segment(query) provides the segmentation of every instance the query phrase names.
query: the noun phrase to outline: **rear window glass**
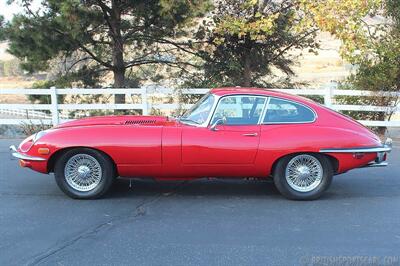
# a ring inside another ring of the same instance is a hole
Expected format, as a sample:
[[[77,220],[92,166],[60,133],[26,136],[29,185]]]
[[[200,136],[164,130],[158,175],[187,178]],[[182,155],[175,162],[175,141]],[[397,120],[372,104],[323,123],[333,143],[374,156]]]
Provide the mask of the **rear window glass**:
[[[300,104],[290,101],[275,98],[271,98],[268,104],[267,109],[266,115],[265,115],[263,123],[301,123],[310,122],[314,121],[315,117],[314,113],[311,109],[304,106]]]

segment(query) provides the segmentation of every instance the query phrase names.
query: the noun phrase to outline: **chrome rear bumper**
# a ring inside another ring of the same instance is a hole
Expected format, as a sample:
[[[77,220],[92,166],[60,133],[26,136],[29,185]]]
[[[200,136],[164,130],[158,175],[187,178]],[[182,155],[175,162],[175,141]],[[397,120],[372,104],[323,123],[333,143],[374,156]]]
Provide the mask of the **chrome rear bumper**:
[[[386,152],[378,152],[375,160],[367,164],[365,167],[383,167],[388,165],[389,164],[385,161],[386,159],[385,154],[386,156]]]
[[[386,153],[390,153],[392,149],[392,139],[388,138],[385,141],[382,146],[375,147],[371,147],[349,148],[335,148],[321,149],[320,152],[329,153],[354,153],[354,155],[361,153],[377,153],[377,158],[373,161],[362,167],[383,167],[388,165],[388,164],[385,160],[385,155]]]
[[[364,166],[365,167],[383,167],[388,166],[388,163],[386,162],[379,162],[381,163],[374,162],[370,162],[370,163]]]
[[[19,159],[33,161],[45,161],[46,159],[44,158],[31,156],[20,153],[19,153],[14,145],[12,145],[8,148],[12,151],[12,156]]]

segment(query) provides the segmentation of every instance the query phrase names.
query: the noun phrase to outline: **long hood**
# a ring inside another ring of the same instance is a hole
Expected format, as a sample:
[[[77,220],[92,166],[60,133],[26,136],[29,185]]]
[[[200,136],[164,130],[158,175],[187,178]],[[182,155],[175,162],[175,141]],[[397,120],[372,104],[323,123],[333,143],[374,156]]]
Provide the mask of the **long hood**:
[[[176,120],[171,120],[170,118],[162,116],[142,116],[124,115],[122,116],[102,116],[85,118],[71,121],[63,123],[55,127],[56,128],[76,127],[85,126],[110,125],[159,125],[174,124]]]

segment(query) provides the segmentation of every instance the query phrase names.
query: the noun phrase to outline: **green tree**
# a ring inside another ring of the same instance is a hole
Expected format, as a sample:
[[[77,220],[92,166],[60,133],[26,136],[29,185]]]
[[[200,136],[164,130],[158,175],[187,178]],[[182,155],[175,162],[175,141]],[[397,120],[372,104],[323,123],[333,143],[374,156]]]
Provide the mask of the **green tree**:
[[[305,17],[304,13],[299,12],[300,2],[291,0],[275,1],[233,0],[226,0],[219,2],[211,16],[211,20],[205,20],[198,30],[197,37],[198,41],[204,41],[207,45],[202,45],[199,53],[204,62],[202,70],[194,81],[204,86],[266,86],[271,83],[264,78],[271,75],[274,68],[278,69],[289,76],[294,74],[292,68],[295,57],[288,53],[293,49],[302,49],[307,48],[311,50],[317,48],[318,44],[315,40],[315,35],[318,29],[311,23],[305,27],[301,24]]]
[[[337,13],[336,17],[326,19],[325,11],[321,11],[321,9],[315,9],[314,15],[320,18],[322,28],[329,31],[337,37],[342,40],[343,44],[341,51],[342,57],[357,67],[354,72],[342,86],[343,87],[349,89],[367,90],[374,91],[378,94],[383,91],[385,94],[378,97],[338,97],[337,102],[345,104],[353,104],[382,106],[393,107],[397,105],[399,98],[389,92],[400,92],[400,2],[397,0],[369,0],[364,3],[360,2],[360,6],[351,5],[352,1],[346,0],[348,3],[348,10],[342,14]],[[345,112],[357,119],[379,120],[390,119],[393,113],[393,109],[389,108],[388,112],[369,112],[365,111],[359,112]],[[351,12],[358,12],[355,20],[345,23],[345,19]],[[327,6],[326,9],[331,11],[332,7]]]
[[[66,58],[79,54],[79,59],[71,65],[84,62],[87,67],[93,70],[93,73],[104,72],[112,72],[114,77],[114,87],[125,87],[126,83],[125,76],[126,70],[143,65],[156,64],[167,64],[171,66],[180,66],[186,63],[173,56],[175,51],[183,49],[184,45],[176,40],[184,37],[187,32],[185,30],[186,26],[190,26],[194,18],[201,16],[210,6],[208,1],[192,0],[93,0],[42,0],[42,8],[36,11],[31,9],[31,0],[21,0],[25,13],[15,16],[3,31],[10,42],[9,52],[22,60],[22,67],[31,72],[48,69],[52,59],[62,56]],[[116,103],[124,103],[124,95],[116,95]]]
[[[5,36],[4,38],[4,29],[5,25],[4,16],[0,15],[0,41],[4,40]]]
[[[375,15],[377,11],[381,6],[383,0],[343,0],[339,1],[335,0],[298,0],[302,3],[300,5],[307,15],[307,21],[311,21],[317,25],[322,31],[330,32],[334,36],[342,41],[341,53],[344,58],[348,60],[352,54],[360,48],[364,46],[368,38],[368,29],[366,19],[367,18]]]
[[[276,69],[286,75],[283,85],[287,84],[294,72],[292,68],[296,61],[294,50],[303,50],[307,49],[311,52],[318,52],[319,44],[315,37],[319,30],[334,32],[335,28],[338,35],[355,28],[360,24],[360,19],[376,4],[371,0],[288,0],[276,1],[254,0],[225,0],[217,2],[215,10],[211,14],[211,19],[204,20],[197,33],[197,43],[193,45],[198,48],[198,53],[203,61],[203,66],[193,79],[192,75],[187,85],[214,86],[276,86],[273,80]]]

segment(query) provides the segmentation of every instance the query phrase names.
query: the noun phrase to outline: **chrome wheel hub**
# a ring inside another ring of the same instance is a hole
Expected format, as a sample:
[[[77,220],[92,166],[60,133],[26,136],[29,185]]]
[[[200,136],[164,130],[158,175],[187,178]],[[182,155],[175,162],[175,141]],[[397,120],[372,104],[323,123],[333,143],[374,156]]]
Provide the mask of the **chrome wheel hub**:
[[[290,187],[295,190],[301,192],[307,192],[311,191],[317,187],[321,183],[323,174],[323,169],[321,164],[318,159],[313,156],[305,154],[294,156],[291,160],[290,160],[286,168],[285,174],[286,180]]]
[[[89,167],[85,165],[82,165],[78,167],[78,173],[81,178],[85,178],[90,175],[90,171],[91,172]]]
[[[304,180],[305,179],[311,174],[309,173],[311,173],[309,168],[305,166],[299,166],[297,169],[298,174],[300,178]]]
[[[64,170],[64,174],[66,181],[70,186],[76,190],[83,192],[89,191],[97,187],[101,180],[102,176],[102,170],[100,165],[98,161],[93,157],[87,154],[78,154],[71,157],[67,162]]]

